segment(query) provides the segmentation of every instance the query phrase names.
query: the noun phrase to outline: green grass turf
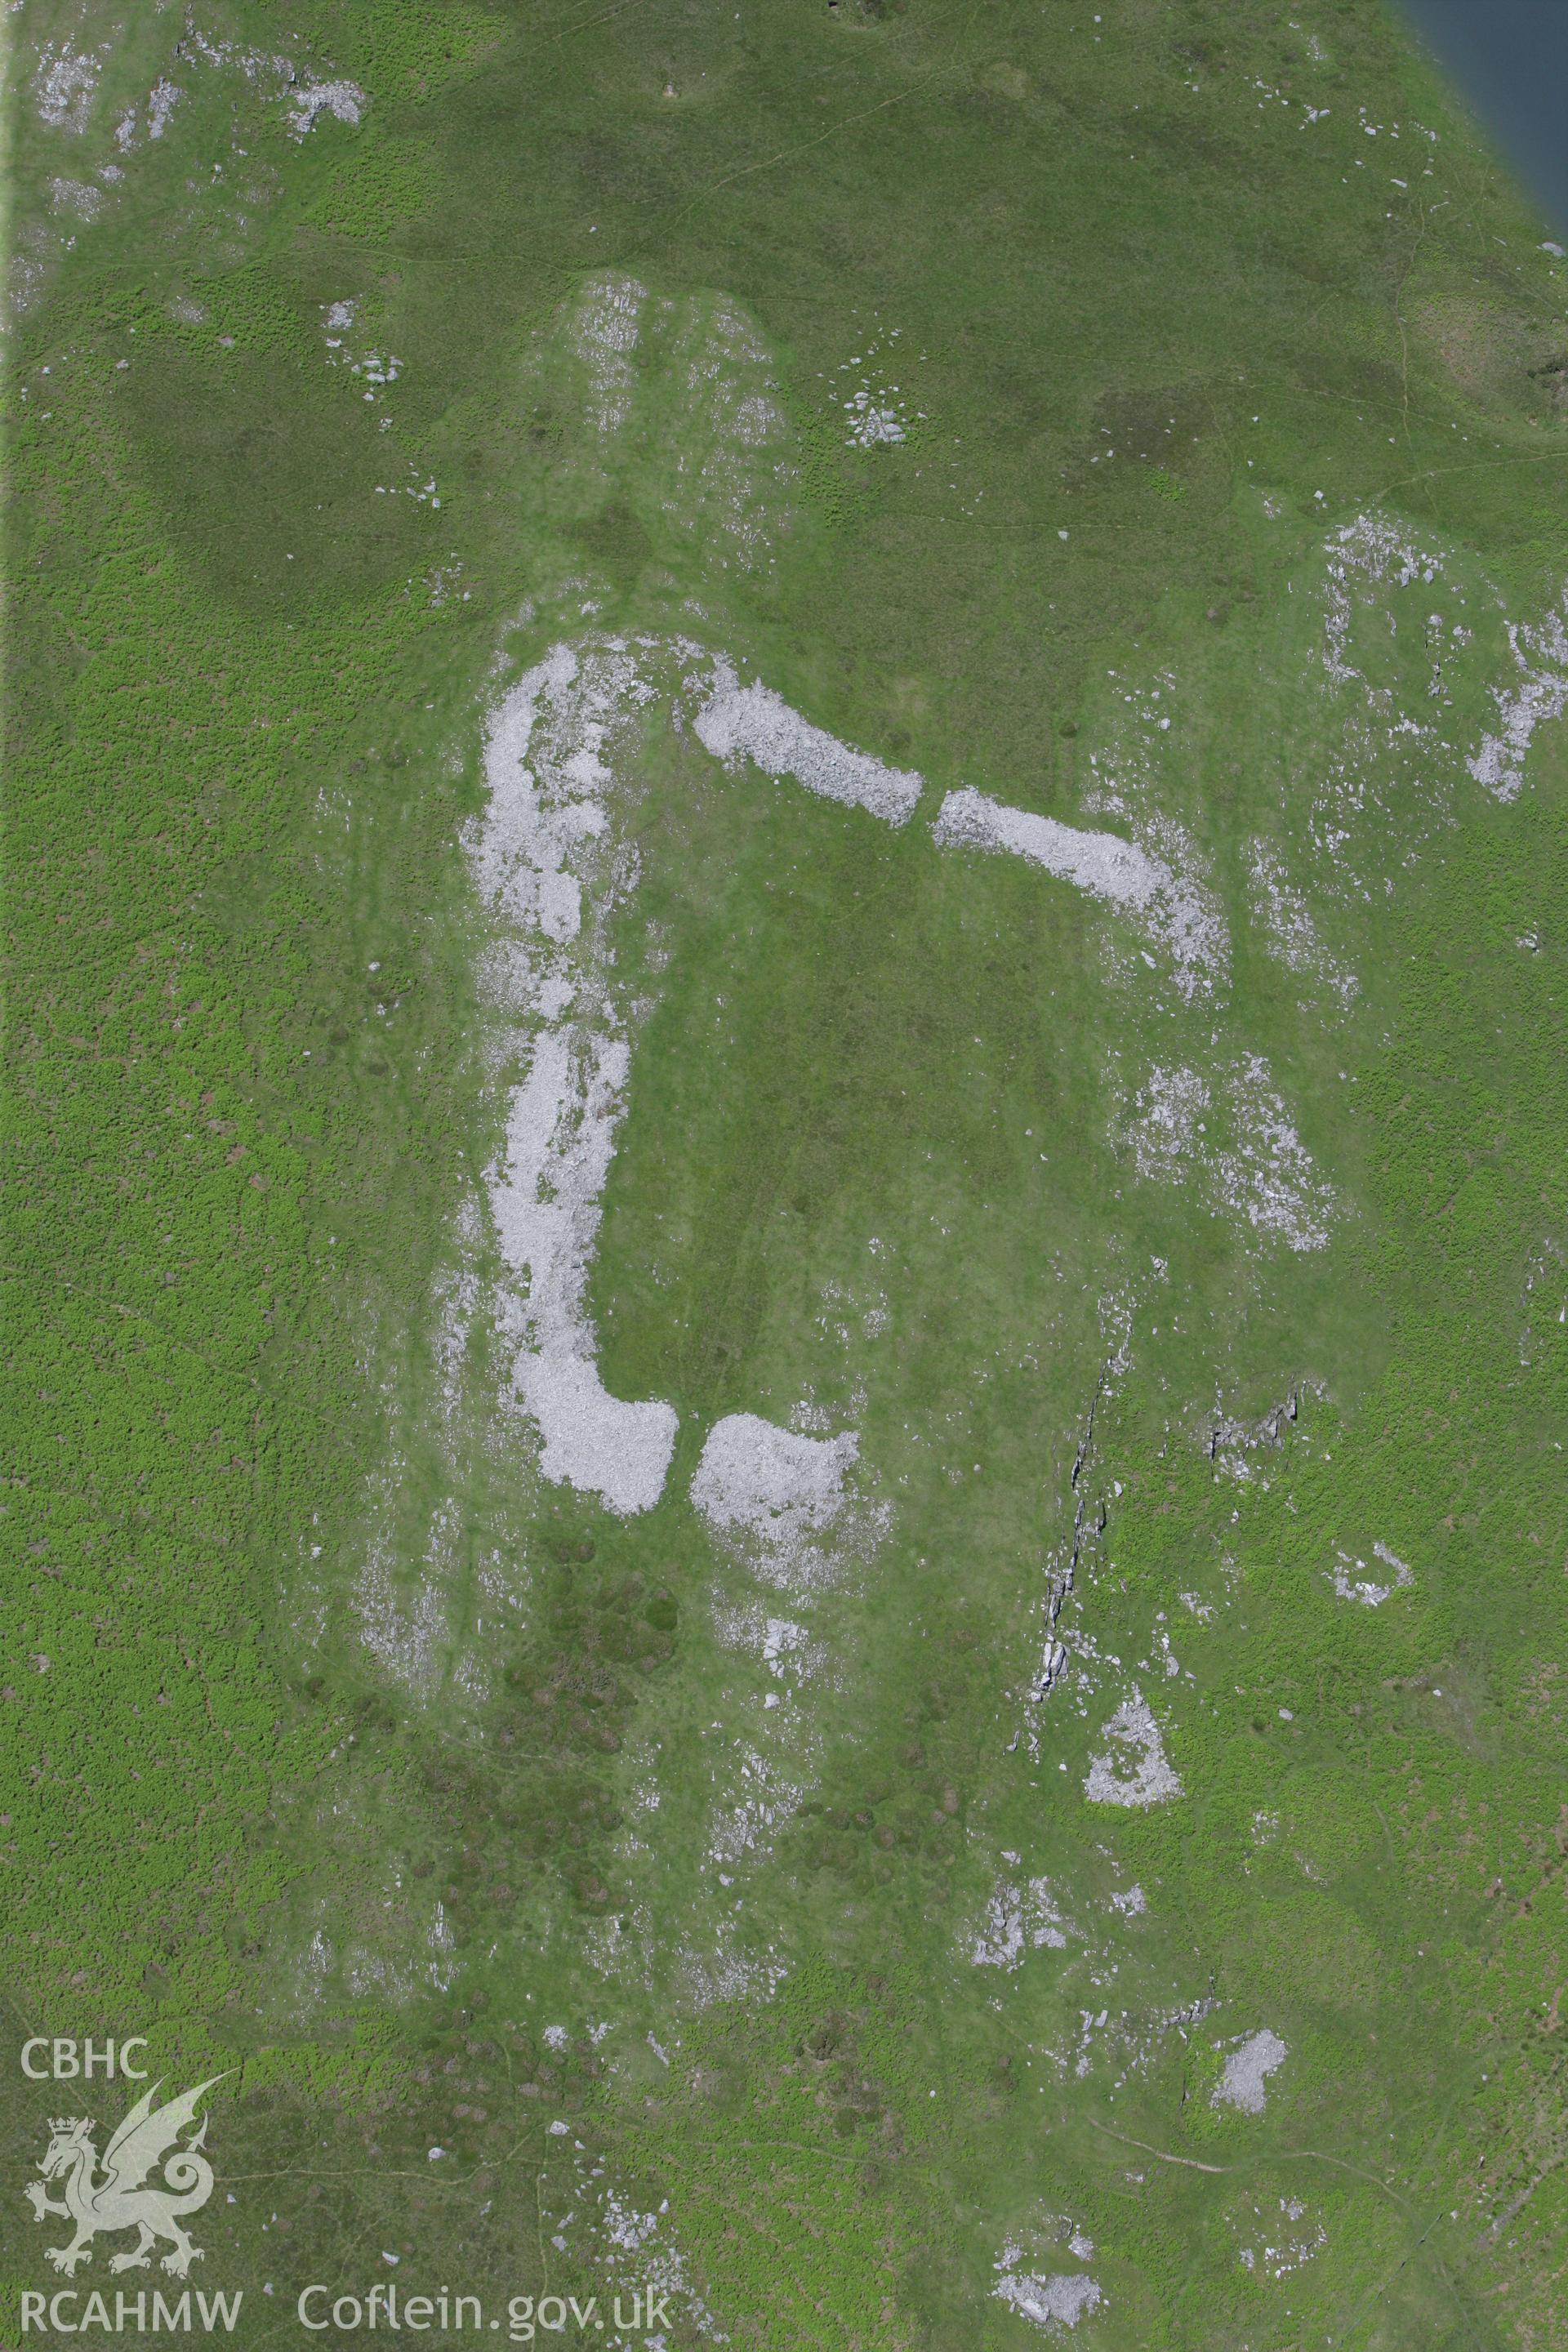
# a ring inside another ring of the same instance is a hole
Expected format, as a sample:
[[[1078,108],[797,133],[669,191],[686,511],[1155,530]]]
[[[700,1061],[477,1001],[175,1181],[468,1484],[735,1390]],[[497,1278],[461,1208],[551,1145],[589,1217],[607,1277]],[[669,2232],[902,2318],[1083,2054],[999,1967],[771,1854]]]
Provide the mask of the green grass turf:
[[[433,1433],[432,1292],[452,1216],[494,1150],[474,974],[475,925],[458,844],[479,801],[479,721],[502,639],[537,654],[581,576],[609,625],[704,631],[851,741],[1067,819],[1124,722],[1120,696],[1178,681],[1182,804],[1233,914],[1242,843],[1300,844],[1307,790],[1336,748],[1310,651],[1326,530],[1379,508],[1452,552],[1479,634],[1451,690],[1457,740],[1507,673],[1484,582],[1532,618],[1560,591],[1561,278],[1537,224],[1379,11],[1355,6],[237,6],[206,33],[354,78],[371,103],[358,128],[326,118],[298,143],[238,68],[174,64],[172,18],[140,19],[113,49],[82,133],[49,131],[31,97],[31,44],[69,30],[45,7],[13,20],[12,250],[40,269],[7,364],[7,1986],[22,2032],[144,2032],[172,2077],[234,2073],[212,2127],[211,2280],[247,2288],[247,2343],[288,2336],[307,2279],[389,2276],[505,2293],[592,2292],[605,2262],[564,2218],[581,2205],[578,2142],[642,2212],[668,2199],[685,2267],[672,2342],[699,2341],[699,2294],[732,2341],[767,2347],[1015,2347],[1037,2332],[991,2294],[1003,2245],[1094,2239],[1102,2304],[1076,2340],[1112,2347],[1548,2346],[1561,2341],[1563,774],[1550,729],[1505,811],[1476,794],[1439,831],[1411,792],[1352,853],[1380,895],[1314,908],[1364,992],[1339,1026],[1245,945],[1219,1051],[1263,1051],[1348,1206],[1321,1257],[1259,1255],[1185,1194],[1138,1186],[1106,1129],[1112,1059],[1166,1033],[1105,986],[1098,918],[1005,861],[940,859],[648,736],[642,913],[676,943],[639,1043],[592,1297],[616,1393],[671,1398],[683,1416],[677,1479],[647,1519],[623,1524],[478,1448],[454,1479]],[[726,1567],[681,1497],[699,1444],[721,1413],[783,1416],[806,1384],[850,1418],[897,1510],[873,1577],[824,1605],[811,1796],[740,1885],[737,1936],[789,1971],[772,1997],[694,2008],[690,1957],[721,1899],[703,1864],[710,1725],[752,1719],[761,1679],[716,1643],[704,1597]],[[701,320],[747,310],[772,355],[799,475],[771,567],[748,576],[669,507],[687,425],[663,346],[638,375],[638,440],[604,465],[561,308],[606,268]],[[1096,1413],[1082,1619],[1104,1654],[1147,1657],[1156,1611],[1194,1677],[1154,1691],[1187,1794],[1113,1817],[1079,1784],[1109,1699],[1010,1747],[1106,1338],[1098,1308],[1159,1256],[1129,1372]],[[501,1551],[529,1585],[483,1701],[417,1703],[374,1671],[348,1600],[398,1429],[389,1523],[402,1573],[438,1504],[459,1525],[445,1593],[454,1658],[480,1648],[481,1566]],[[1109,1895],[1137,1880],[1149,1910],[1115,1929],[1113,1990],[1086,1945],[1032,1954],[1016,1977],[962,1965],[1004,1848],[1110,1950]],[[1084,2014],[1224,2001],[1119,2082],[1074,2071]],[[115,152],[111,123],[173,70],[186,91],[98,217],[78,224],[48,196]],[[878,362],[924,414],[906,444],[848,448],[838,371],[896,326]],[[1267,2022],[1290,2045],[1260,2119],[1215,2110],[1215,2037]],[[1200,1443],[1221,1393],[1251,1418],[1303,1381],[1300,1419],[1229,1481]],[[1415,1589],[1382,1612],[1337,1601],[1324,1573],[1379,1539],[1416,1561]],[[1,2069],[8,2180],[70,2094]],[[355,348],[397,352],[400,382],[378,402],[325,352],[325,306],[353,300]],[[641,1985],[607,1990],[588,1958],[609,1916],[652,1923]],[[44,2236],[8,2192],[8,2332]],[[1422,711],[1427,656],[1409,629],[1384,656],[1394,706]],[[650,1756],[666,1776],[659,1834],[626,1843]],[[1239,2249],[1324,2242],[1278,2279]],[[424,1923],[439,1898],[454,1952],[434,1982]]]

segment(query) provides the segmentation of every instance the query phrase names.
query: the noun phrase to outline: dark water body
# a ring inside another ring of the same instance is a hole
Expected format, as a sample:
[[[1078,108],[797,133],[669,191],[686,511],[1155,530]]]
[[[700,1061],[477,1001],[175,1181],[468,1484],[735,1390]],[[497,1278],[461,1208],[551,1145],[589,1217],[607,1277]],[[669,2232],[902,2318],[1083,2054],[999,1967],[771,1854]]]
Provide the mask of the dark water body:
[[[1568,243],[1568,0],[1401,0],[1402,10],[1420,38],[1447,70],[1518,175],[1549,215],[1555,231]]]

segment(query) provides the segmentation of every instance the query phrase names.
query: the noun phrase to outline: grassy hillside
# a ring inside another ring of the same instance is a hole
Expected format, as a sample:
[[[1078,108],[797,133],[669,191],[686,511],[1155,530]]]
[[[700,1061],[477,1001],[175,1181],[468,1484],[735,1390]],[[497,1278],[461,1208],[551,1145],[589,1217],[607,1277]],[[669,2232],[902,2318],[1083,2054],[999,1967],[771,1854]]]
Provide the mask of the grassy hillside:
[[[305,2283],[521,2296],[668,2290],[668,2343],[834,2347],[1542,2347],[1560,2343],[1566,1350],[1564,268],[1399,25],[1367,0],[1298,7],[884,0],[541,7],[432,0],[261,0],[140,13],[31,0],[9,21],[5,412],[8,1217],[5,1978],[16,2034],[143,2033],[171,2083],[216,2074],[204,2285],[244,2286],[249,2343],[288,2334]],[[513,1387],[519,1331],[496,1175],[548,1004],[474,877],[500,800],[494,718],[553,648],[631,687],[598,718],[549,706],[566,756],[606,761],[609,852],[572,968],[578,1013],[628,1055],[583,1295],[605,1390],[679,1417],[660,1499],[631,1513],[555,1475]],[[720,655],[828,735],[922,784],[902,824],[710,751],[706,669]],[[854,1434],[841,1514],[792,1549],[701,1505],[714,1429],[746,1415],[817,1444]],[[959,792],[1138,848],[1167,878],[1149,914],[932,826]],[[0,2129],[19,2187],[68,2092],[5,2063]],[[53,2242],[12,2193],[1,2224],[7,2341]]]

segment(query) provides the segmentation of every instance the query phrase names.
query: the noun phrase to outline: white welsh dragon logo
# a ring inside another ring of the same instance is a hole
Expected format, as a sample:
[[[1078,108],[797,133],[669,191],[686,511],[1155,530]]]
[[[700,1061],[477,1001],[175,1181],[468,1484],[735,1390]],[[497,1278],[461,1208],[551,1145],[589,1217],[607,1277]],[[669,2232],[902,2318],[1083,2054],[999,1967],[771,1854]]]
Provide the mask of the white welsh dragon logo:
[[[213,2168],[200,2151],[205,2137],[207,2117],[184,2147],[174,2145],[206,2092],[225,2077],[220,2074],[153,2110],[156,2083],[138,2100],[114,2131],[100,2162],[92,2137],[96,2126],[90,2117],[53,2118],[50,2140],[39,2166],[40,2177],[23,2190],[39,2221],[53,2214],[74,2221],[76,2233],[69,2244],[45,2249],[47,2262],[68,2275],[89,2258],[94,2236],[135,2229],[140,2232],[136,2246],[110,2258],[110,2273],[148,2266],[154,2243],[166,2239],[174,2250],[163,2258],[162,2269],[182,2278],[204,2251],[193,2244],[181,2221],[206,2203],[214,2185]],[[45,2183],[63,2179],[63,2201],[49,2199]],[[146,2186],[150,2172],[162,2165],[163,2185]]]

